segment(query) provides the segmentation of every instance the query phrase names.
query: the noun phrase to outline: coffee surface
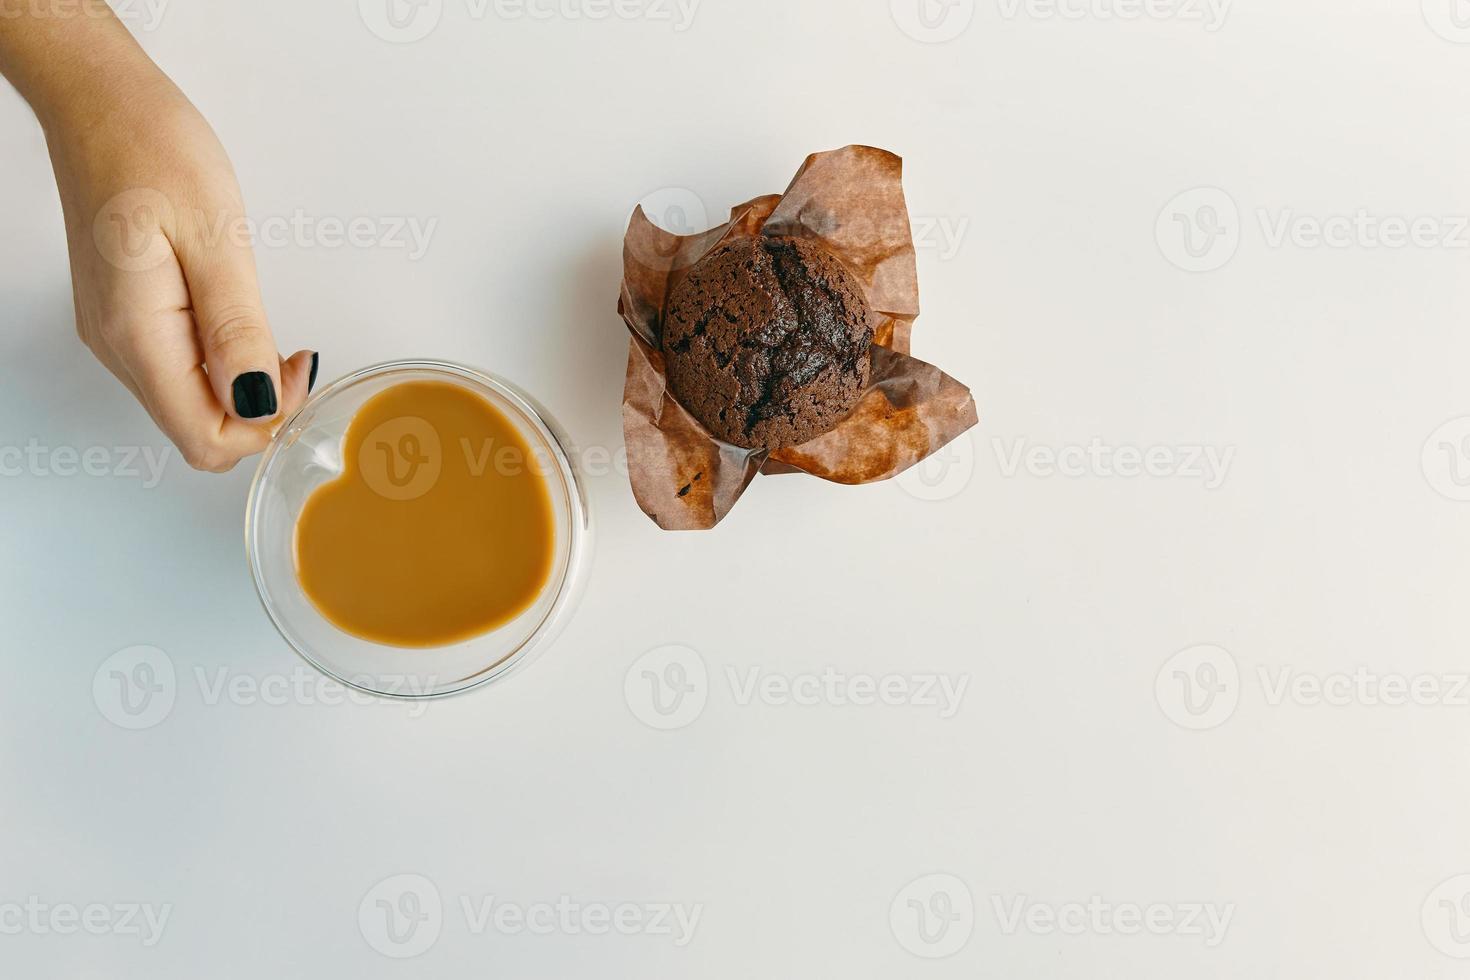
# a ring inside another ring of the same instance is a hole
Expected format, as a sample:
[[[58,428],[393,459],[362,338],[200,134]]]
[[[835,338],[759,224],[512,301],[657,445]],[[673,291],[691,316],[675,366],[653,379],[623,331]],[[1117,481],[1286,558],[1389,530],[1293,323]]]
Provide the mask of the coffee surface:
[[[498,408],[472,391],[444,381],[415,381],[398,384],[373,396],[354,415],[344,439],[344,473],[309,496],[295,527],[295,564],[302,590],[323,616],[346,633],[375,642],[402,647],[438,647],[474,637],[509,622],[533,604],[552,575],[555,527],[546,478],[524,435]]]

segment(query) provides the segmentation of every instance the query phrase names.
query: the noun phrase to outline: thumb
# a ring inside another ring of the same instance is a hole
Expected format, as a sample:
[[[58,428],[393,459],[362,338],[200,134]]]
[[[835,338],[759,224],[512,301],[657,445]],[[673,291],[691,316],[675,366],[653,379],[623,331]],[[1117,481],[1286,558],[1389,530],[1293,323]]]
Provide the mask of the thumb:
[[[185,277],[209,379],[217,400],[227,413],[244,421],[273,419],[281,409],[281,360],[261,302],[253,255],[248,243],[227,235],[216,241],[203,241],[196,235],[178,235],[175,247]],[[242,227],[243,217],[227,217],[225,227]]]

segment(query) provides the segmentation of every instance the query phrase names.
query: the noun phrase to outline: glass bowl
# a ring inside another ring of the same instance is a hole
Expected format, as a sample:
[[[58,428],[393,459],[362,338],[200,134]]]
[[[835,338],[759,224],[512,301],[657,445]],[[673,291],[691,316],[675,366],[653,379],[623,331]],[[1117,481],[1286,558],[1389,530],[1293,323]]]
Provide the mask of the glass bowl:
[[[569,616],[577,598],[591,532],[587,503],[572,461],[554,423],[530,398],[503,380],[462,365],[438,361],[418,360],[384,363],[359,370],[323,388],[283,425],[261,458],[249,495],[245,531],[247,555],[259,597],[280,634],[303,658],[325,674],[350,687],[391,698],[425,698],[458,693],[505,676],[548,644]],[[554,514],[553,570],[546,584],[531,606],[507,624],[467,640],[444,646],[407,648],[376,643],[342,631],[319,612],[300,587],[295,568],[294,531],[303,506],[316,489],[342,475],[344,438],[353,417],[369,398],[398,383],[427,380],[448,382],[478,394],[495,406],[520,432],[541,464]]]

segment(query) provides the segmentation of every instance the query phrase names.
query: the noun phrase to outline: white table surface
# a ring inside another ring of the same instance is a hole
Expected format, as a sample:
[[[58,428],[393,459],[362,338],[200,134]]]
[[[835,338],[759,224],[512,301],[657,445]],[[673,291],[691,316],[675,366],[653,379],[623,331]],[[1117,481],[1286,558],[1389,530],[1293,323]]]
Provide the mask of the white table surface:
[[[282,349],[320,348],[323,378],[395,356],[445,356],[502,373],[541,398],[580,445],[617,450],[626,334],[614,311],[623,225],[639,200],[701,201],[710,213],[785,185],[807,152],[865,141],[903,154],[924,299],[914,350],[974,387],[983,422],[928,479],[848,490],[801,478],[761,479],[714,533],[663,534],[640,513],[621,474],[589,480],[599,533],[585,600],[555,648],[508,682],[427,707],[338,702],[278,637],[252,594],[239,533],[251,466],[213,478],[168,457],[156,486],[123,456],[167,445],[74,337],[61,217],[40,134],[13,91],[0,91],[0,447],[33,447],[38,464],[1,477],[0,975],[25,978],[441,977],[1460,977],[1466,968],[1470,713],[1465,613],[1470,584],[1467,423],[1470,406],[1470,179],[1469,49],[1446,0],[1239,0],[1214,21],[1204,4],[1071,1],[1063,18],[1039,0],[957,0],[926,33],[905,1],[728,0],[633,6],[600,20],[581,8],[432,0],[397,36],[374,2],[172,0],[155,23],[141,3],[124,7],[147,47],[208,115],[232,154],[254,218],[307,227],[258,249],[265,296]],[[703,711],[668,732],[643,723],[640,657],[676,643],[704,664]],[[820,678],[828,667],[856,684],[964,684],[958,705],[849,703],[840,685],[803,705],[745,690],[750,678]],[[145,727],[123,728],[110,657],[140,645],[175,671]],[[327,245],[311,233],[356,218],[435,222],[427,251]],[[1130,451],[1153,447],[1154,475],[1124,476]],[[659,904],[699,915],[691,933],[652,914]],[[427,914],[390,935],[383,905]],[[167,917],[160,934],[125,914],[130,904]],[[1418,217],[1421,244],[1385,247]],[[93,476],[66,461],[95,446]],[[593,931],[620,914],[629,935]]]

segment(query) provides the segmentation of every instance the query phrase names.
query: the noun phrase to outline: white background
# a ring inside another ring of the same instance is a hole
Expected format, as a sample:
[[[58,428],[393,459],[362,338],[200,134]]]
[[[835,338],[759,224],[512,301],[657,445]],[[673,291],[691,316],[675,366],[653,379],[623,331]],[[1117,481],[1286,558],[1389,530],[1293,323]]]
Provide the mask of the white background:
[[[581,446],[618,449],[626,332],[614,311],[623,226],[640,199],[700,200],[710,213],[785,185],[807,152],[865,141],[903,154],[911,212],[932,229],[919,254],[923,306],[914,351],[974,387],[983,422],[927,479],[850,489],[796,477],[761,479],[715,532],[663,534],[641,515],[619,473],[589,480],[599,534],[585,601],[556,646],[511,681],[428,707],[330,703],[258,607],[244,561],[240,526],[250,466],[213,478],[168,459],[162,478],[68,475],[56,457],[0,479],[0,928],[13,904],[170,906],[163,936],[54,934],[45,921],[0,935],[0,974],[78,978],[317,977],[1460,977],[1468,970],[1462,874],[1470,871],[1465,606],[1470,580],[1467,424],[1433,435],[1470,411],[1470,237],[1455,216],[1470,214],[1470,37],[1435,0],[1239,0],[1217,21],[1202,4],[1071,2],[1069,18],[1014,0],[936,3],[931,33],[903,0],[703,0],[687,24],[672,5],[594,20],[574,5],[546,17],[459,0],[423,7],[419,41],[393,40],[379,2],[173,0],[155,24],[141,4],[123,7],[147,47],[210,118],[233,156],[253,217],[436,221],[427,253],[292,239],[257,250],[267,303],[282,349],[319,348],[324,379],[394,356],[445,356],[503,374],[541,399]],[[75,340],[59,209],[40,133],[13,91],[0,92],[0,447],[165,447],[144,414]],[[676,903],[703,908],[692,943],[665,936],[475,931],[460,902]],[[873,679],[938,675],[967,685],[957,713],[924,704],[741,703],[735,677],[820,674],[827,667]],[[693,649],[707,669],[705,710],[679,730],[655,730],[636,694],[640,656],[671,643]],[[143,644],[175,669],[171,706],[148,727],[128,731],[108,693],[110,656]],[[444,910],[413,943],[394,948],[372,924],[403,873],[427,878]],[[1176,916],[1160,936],[1103,916],[1067,933],[1009,920],[1017,901],[1060,915],[1093,899]],[[1036,455],[1092,445],[1163,448],[1172,475],[1127,476],[1091,460],[1065,476]],[[1295,676],[1324,681],[1360,669],[1429,691],[1412,705],[1360,684],[1329,703],[1276,687]],[[1190,902],[1229,911],[1223,942],[1182,923]],[[1366,213],[1334,248],[1312,242],[1310,223]],[[1231,457],[1222,481],[1189,472],[1190,446]],[[1423,245],[1383,247],[1396,221],[1428,217]],[[280,704],[215,684],[304,683]],[[915,909],[965,908],[974,914],[919,935]]]

